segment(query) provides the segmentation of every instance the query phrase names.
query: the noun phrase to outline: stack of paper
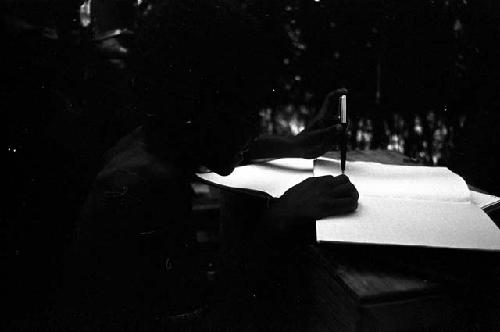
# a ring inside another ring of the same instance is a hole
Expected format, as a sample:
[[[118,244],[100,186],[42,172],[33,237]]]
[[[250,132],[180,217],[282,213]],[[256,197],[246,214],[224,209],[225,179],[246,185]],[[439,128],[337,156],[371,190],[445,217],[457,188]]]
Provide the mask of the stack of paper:
[[[444,167],[398,166],[367,162],[349,162],[345,171],[360,193],[358,209],[353,213],[331,217],[316,221],[317,241],[423,246],[491,250],[500,250],[500,231],[484,211],[471,201],[471,193],[463,179]],[[340,175],[340,161],[333,159],[321,158],[314,161],[299,159],[282,159],[263,164],[238,167],[229,177],[222,177],[212,173],[198,175],[204,179],[217,184],[235,188],[244,188],[266,192],[275,197],[279,197],[289,188],[310,176]]]
[[[212,183],[232,188],[249,189],[264,192],[276,198],[281,196],[289,188],[301,182],[307,178],[313,176],[313,160],[307,159],[289,158],[273,160],[265,163],[237,167],[230,175],[225,177],[214,173],[202,173],[196,174],[201,178]]]

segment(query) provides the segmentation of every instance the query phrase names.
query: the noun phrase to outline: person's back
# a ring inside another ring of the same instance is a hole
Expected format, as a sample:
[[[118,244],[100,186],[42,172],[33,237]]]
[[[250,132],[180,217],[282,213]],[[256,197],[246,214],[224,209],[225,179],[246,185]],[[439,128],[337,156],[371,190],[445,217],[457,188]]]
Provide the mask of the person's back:
[[[143,132],[140,128],[124,138],[108,152],[105,167],[98,175],[91,191],[82,209],[75,234],[75,244],[72,252],[69,283],[70,292],[66,294],[66,299],[72,297],[78,300],[77,311],[99,316],[101,323],[112,324],[113,316],[126,314],[138,320],[154,320],[155,315],[163,317],[200,310],[204,303],[205,281],[198,257],[191,220],[191,195],[190,176],[182,167],[165,158],[161,159],[148,151]]]

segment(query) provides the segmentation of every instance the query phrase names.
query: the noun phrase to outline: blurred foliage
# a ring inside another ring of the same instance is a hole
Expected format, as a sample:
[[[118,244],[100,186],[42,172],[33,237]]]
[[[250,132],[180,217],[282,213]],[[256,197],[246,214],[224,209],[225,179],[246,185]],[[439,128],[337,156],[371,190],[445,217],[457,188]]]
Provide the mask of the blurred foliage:
[[[269,108],[262,111],[264,132],[279,134],[293,134],[306,126],[309,119],[315,114],[325,95],[335,88],[344,87],[349,90],[348,107],[352,148],[385,148],[396,149],[410,156],[422,159],[428,164],[447,164],[450,156],[459,142],[466,118],[479,113],[489,117],[498,110],[499,63],[500,54],[494,42],[500,38],[500,8],[493,0],[474,1],[456,0],[397,1],[393,0],[361,1],[289,0],[274,5],[281,7],[281,23],[287,34],[291,45],[288,56],[283,59],[283,70],[280,79],[280,98]],[[420,126],[425,135],[416,134],[414,126]]]

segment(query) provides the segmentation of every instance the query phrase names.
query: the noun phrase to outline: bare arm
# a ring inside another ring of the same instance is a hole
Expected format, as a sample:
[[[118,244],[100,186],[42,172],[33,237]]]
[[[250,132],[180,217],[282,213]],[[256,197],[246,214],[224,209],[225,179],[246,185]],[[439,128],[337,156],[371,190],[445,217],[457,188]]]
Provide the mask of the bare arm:
[[[276,136],[263,136],[258,138],[251,143],[248,150],[245,155],[245,160],[248,162],[259,159],[282,158],[301,158],[314,159],[333,149],[337,142],[342,129],[338,124],[327,128],[309,131],[305,131],[295,136],[288,136],[284,137]]]
[[[248,162],[258,159],[283,158],[301,158],[314,159],[333,149],[340,137],[341,130],[337,116],[338,100],[339,96],[347,93],[347,89],[338,89],[331,92],[326,96],[318,113],[311,121],[307,128],[299,134],[294,136],[275,136],[267,135],[259,137],[251,143],[245,155],[245,161]]]

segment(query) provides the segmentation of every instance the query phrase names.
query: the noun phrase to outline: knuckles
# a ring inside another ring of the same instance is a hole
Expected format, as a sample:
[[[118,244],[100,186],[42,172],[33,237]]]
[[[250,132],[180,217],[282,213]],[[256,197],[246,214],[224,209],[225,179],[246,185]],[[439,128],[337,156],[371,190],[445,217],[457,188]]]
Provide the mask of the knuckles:
[[[359,199],[359,193],[358,191],[354,186],[353,184],[353,192],[356,202],[356,204]]]
[[[342,174],[338,176],[327,175],[319,177],[311,177],[306,179],[298,185],[291,188],[284,193],[288,196],[293,193],[301,195],[304,194],[313,193],[315,198],[323,196],[328,197],[331,199],[337,197],[352,197],[356,202],[359,198],[359,193],[354,185],[352,184],[347,176]]]
[[[351,212],[357,209],[358,205],[358,200],[356,199],[354,200],[353,200],[349,206],[349,212]]]

